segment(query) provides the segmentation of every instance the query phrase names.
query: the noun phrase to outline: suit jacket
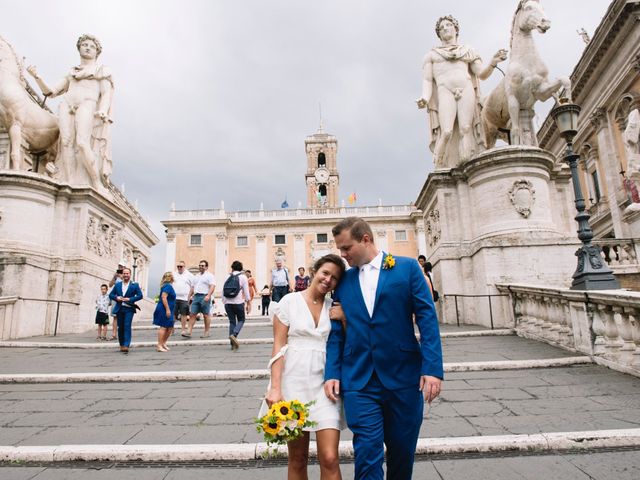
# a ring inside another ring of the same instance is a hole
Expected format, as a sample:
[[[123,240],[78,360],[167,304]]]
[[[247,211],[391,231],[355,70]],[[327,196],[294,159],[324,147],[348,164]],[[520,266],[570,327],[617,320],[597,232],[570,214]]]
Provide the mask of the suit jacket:
[[[139,286],[136,282],[129,282],[127,290],[123,295],[122,288],[122,282],[117,282],[112,289],[109,295],[110,299],[115,302],[117,296],[125,297],[130,299],[129,302],[116,302],[111,313],[116,314],[121,310],[125,311],[128,310],[132,310],[134,314],[139,307],[135,303],[143,298],[142,292]]]
[[[421,269],[415,260],[407,257],[394,257],[396,262],[392,268],[385,269],[381,267],[372,317],[368,312],[359,283],[359,269],[355,267],[346,271],[336,291],[335,300],[340,302],[346,317],[346,332],[342,327],[341,322],[333,321],[327,345],[327,355],[324,380],[336,379],[341,381],[342,390],[360,390],[366,385],[375,370],[382,384],[389,390],[418,386],[421,374],[443,378],[442,353],[438,322],[433,301]],[[413,322],[413,314],[420,333],[420,342],[416,339]]]

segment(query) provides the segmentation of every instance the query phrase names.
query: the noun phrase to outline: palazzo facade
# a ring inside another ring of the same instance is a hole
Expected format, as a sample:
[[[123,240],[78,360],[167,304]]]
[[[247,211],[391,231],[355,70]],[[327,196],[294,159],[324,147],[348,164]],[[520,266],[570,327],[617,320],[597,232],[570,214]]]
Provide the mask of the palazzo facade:
[[[425,230],[422,212],[412,205],[345,206],[339,206],[339,174],[337,160],[337,140],[335,136],[324,133],[322,125],[316,133],[305,139],[306,167],[304,178],[307,189],[307,208],[285,208],[277,210],[227,211],[223,208],[199,210],[170,210],[167,220],[162,222],[166,229],[167,243],[165,270],[175,270],[176,261],[183,260],[191,271],[197,271],[197,264],[202,259],[206,259],[219,284],[225,279],[234,260],[241,261],[245,269],[251,270],[259,290],[270,281],[270,272],[277,257],[282,257],[293,279],[299,267],[304,267],[308,272],[315,259],[328,253],[338,253],[331,232],[332,227],[342,219],[349,216],[361,216],[371,224],[378,247],[395,255],[415,257],[425,252]],[[219,296],[221,287],[215,292]]]

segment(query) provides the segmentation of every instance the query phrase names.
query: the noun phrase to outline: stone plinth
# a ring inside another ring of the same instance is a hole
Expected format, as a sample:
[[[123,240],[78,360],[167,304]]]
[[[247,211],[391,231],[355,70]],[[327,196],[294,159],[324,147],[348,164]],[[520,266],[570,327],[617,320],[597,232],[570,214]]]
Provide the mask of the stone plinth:
[[[31,172],[0,170],[0,299],[11,297],[11,315],[0,315],[0,339],[7,339],[31,336],[85,331],[94,327],[95,313],[95,299],[99,292],[100,284],[108,282],[121,258],[132,266],[134,251],[137,256],[137,278],[146,294],[148,278],[149,251],[158,241],[148,225],[134,208],[115,187],[102,194],[89,187],[75,187]]]
[[[490,326],[490,312],[493,316],[494,326],[509,326],[511,306],[506,297],[492,297],[490,311],[488,295],[500,294],[496,288],[499,283],[520,283],[568,286],[577,265],[574,253],[580,244],[575,233],[576,227],[570,213],[574,211],[568,175],[555,167],[553,155],[536,147],[499,147],[482,153],[456,169],[436,171],[430,174],[415,204],[424,214],[428,258],[434,266],[434,282],[443,299],[438,306],[441,321],[454,324],[458,316],[461,322]],[[454,294],[475,296],[457,298],[457,314]]]

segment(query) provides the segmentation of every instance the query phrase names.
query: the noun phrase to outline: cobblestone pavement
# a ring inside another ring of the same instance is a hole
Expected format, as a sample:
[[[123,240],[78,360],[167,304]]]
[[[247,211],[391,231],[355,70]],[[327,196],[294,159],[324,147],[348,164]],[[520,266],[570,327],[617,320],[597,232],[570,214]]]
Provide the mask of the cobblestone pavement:
[[[117,444],[179,444],[256,442],[260,439],[252,424],[266,386],[265,380],[220,381],[203,382],[36,384],[0,384],[0,445]],[[594,365],[574,367],[452,373],[447,375],[441,398],[426,410],[420,437],[452,437],[631,428],[640,427],[640,379]],[[244,345],[235,353],[225,346],[176,346],[167,354],[157,353],[151,348],[134,348],[128,356],[109,350],[22,348],[0,348],[0,373],[48,373],[231,369],[264,368],[270,354],[270,345]],[[420,460],[416,465],[416,478],[468,479],[553,478],[639,478],[640,452],[633,450],[580,454]],[[165,479],[212,478],[285,478],[285,468],[271,465],[266,466],[189,468],[181,465],[140,468],[118,465],[84,468],[80,463],[69,466],[0,466],[0,479],[107,478]],[[442,343],[446,362],[532,359],[566,357],[574,354],[544,344],[514,336],[445,338]],[[243,333],[248,337],[267,337],[271,331],[266,327],[248,327]],[[135,339],[154,339],[152,329],[135,332]],[[61,341],[85,341],[92,336],[62,336]],[[353,466],[348,462],[344,468],[345,478],[353,478]],[[224,329],[214,329],[211,334],[216,338],[224,338]],[[445,327],[442,331],[462,331],[470,328]],[[318,466],[311,466],[312,478],[317,478]],[[341,439],[350,440],[350,432],[344,431]]]

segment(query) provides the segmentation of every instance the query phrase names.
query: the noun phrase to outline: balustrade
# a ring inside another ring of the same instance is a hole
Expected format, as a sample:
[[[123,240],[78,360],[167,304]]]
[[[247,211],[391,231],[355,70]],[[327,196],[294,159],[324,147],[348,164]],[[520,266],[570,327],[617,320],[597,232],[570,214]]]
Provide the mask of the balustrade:
[[[640,294],[636,292],[619,291],[613,292],[583,292],[570,290],[517,285],[497,285],[499,292],[510,294],[514,307],[515,323],[518,334],[591,355],[596,359],[603,359],[607,365],[640,375]],[[587,339],[585,343],[585,331]]]

